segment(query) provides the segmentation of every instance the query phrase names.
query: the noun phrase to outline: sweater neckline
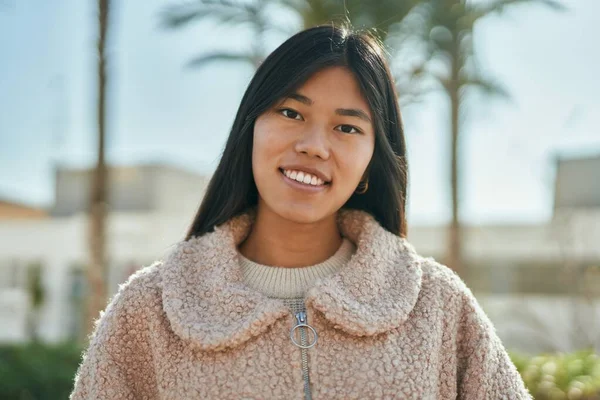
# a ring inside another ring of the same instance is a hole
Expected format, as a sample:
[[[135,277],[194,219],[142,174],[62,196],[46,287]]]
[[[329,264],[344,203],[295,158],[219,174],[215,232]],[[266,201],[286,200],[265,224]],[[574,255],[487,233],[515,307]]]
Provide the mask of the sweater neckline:
[[[250,287],[264,294],[269,297],[280,298],[302,298],[309,289],[320,279],[333,274],[349,262],[355,250],[355,246],[351,241],[344,237],[341,244],[334,254],[324,261],[313,265],[301,267],[292,267],[270,266],[254,262],[244,256],[238,251],[238,257],[243,274],[245,283]]]

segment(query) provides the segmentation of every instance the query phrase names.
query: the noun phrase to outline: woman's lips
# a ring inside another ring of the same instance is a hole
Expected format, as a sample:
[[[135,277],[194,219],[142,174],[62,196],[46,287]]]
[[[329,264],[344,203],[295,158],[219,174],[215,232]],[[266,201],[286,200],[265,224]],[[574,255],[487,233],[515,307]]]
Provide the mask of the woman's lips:
[[[282,169],[279,169],[281,175],[283,179],[291,188],[308,193],[318,193],[323,191],[327,189],[330,184],[326,183],[319,186],[301,183],[297,181],[287,177],[284,173]]]
[[[319,169],[301,165],[295,164],[297,165],[285,165],[278,167],[282,172],[287,171],[293,171],[300,172],[314,176],[322,181],[326,183],[330,183],[331,179],[328,174],[325,173]]]

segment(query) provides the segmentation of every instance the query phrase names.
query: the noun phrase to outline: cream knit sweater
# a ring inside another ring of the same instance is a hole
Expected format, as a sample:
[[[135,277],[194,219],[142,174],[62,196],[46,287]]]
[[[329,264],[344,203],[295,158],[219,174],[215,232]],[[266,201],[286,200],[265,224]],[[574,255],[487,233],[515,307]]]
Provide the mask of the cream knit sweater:
[[[262,265],[254,262],[239,254],[240,264],[246,285],[272,298],[291,299],[298,300],[304,298],[306,293],[315,283],[319,279],[324,278],[336,272],[349,261],[355,250],[354,244],[344,237],[342,243],[337,251],[330,257],[321,263],[310,266],[295,268],[288,268]]]
[[[305,357],[289,337],[296,320],[283,300],[269,297],[245,284],[237,248],[250,231],[254,216],[252,211],[236,217],[206,235],[179,243],[167,258],[139,271],[122,286],[101,317],[77,375],[71,400],[90,399],[305,399],[304,367],[307,360],[312,399],[461,399],[472,400],[527,399],[531,398],[489,320],[464,282],[452,271],[432,259],[419,256],[407,241],[387,231],[369,214],[355,210],[340,210],[338,222],[341,233],[357,247],[347,263],[332,274],[317,280],[305,295],[306,319],[318,334],[318,341]]]

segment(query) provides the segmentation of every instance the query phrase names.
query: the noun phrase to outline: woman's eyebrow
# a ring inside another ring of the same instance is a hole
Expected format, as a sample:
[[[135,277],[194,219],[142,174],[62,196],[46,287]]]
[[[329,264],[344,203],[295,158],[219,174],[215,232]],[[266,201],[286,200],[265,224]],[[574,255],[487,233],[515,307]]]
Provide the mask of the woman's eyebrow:
[[[340,108],[336,110],[336,114],[343,116],[357,117],[371,124],[371,119],[365,111],[358,109],[350,109]],[[287,96],[287,98],[295,100],[309,106],[313,104],[313,101],[309,98],[299,93],[293,92]]]
[[[346,116],[357,117],[367,122],[372,123],[371,119],[368,115],[368,114],[363,111],[359,109],[336,109],[335,113],[342,116]]]
[[[295,93],[295,92],[288,95],[287,98],[293,99],[309,106],[313,104],[313,101],[307,97],[298,93]]]

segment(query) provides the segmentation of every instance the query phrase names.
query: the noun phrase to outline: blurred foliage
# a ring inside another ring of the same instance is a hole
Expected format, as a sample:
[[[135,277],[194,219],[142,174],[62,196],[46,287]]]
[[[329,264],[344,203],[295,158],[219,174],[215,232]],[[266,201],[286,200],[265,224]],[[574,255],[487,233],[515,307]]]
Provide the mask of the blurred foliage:
[[[42,266],[40,262],[34,262],[29,265],[27,271],[27,281],[28,291],[30,298],[31,304],[34,309],[38,309],[43,305],[45,298],[45,293],[42,280]]]
[[[416,5],[422,3],[422,0],[382,0],[375,2],[368,2],[360,0],[257,0],[251,1],[229,0],[191,0],[183,2],[174,2],[163,9],[160,16],[161,25],[165,28],[172,29],[180,28],[196,21],[213,21],[221,26],[240,27],[249,27],[253,34],[251,44],[247,50],[239,51],[226,50],[206,52],[192,60],[189,65],[193,67],[201,67],[216,61],[232,61],[248,63],[257,69],[270,52],[264,47],[265,35],[270,32],[277,32],[289,36],[295,33],[294,27],[273,17],[272,8],[284,9],[299,17],[303,28],[334,22],[339,23],[349,22],[356,27],[371,29],[381,40],[385,40],[392,26],[402,21]]]
[[[441,89],[447,92],[458,91],[464,86],[476,87],[486,94],[508,96],[501,84],[484,74],[474,58],[472,35],[475,25],[487,16],[502,13],[516,5],[540,5],[558,11],[566,9],[560,0],[492,0],[481,2],[462,0],[383,0],[366,2],[361,0],[190,0],[168,4],[161,12],[160,19],[161,26],[168,29],[181,28],[195,22],[209,21],[232,28],[249,27],[254,34],[247,50],[242,51],[222,50],[207,52],[191,60],[189,66],[202,67],[213,62],[225,61],[246,62],[257,68],[270,52],[263,45],[267,32],[279,32],[289,36],[297,32],[288,22],[273,18],[273,8],[284,9],[299,17],[302,29],[331,22],[348,23],[355,27],[369,30],[386,43],[392,57],[400,60],[393,64],[402,100],[406,102],[419,101],[424,94]],[[451,73],[453,64],[455,73]]]
[[[67,399],[72,389],[76,371],[81,359],[81,348],[74,344],[46,345],[39,343],[18,345],[6,345],[0,346],[0,399],[13,400],[40,400]]]
[[[43,269],[42,264],[38,261],[28,265],[27,270],[27,289],[30,300],[30,309],[27,316],[27,324],[28,336],[31,340],[36,341],[38,340],[38,324],[39,318],[38,314],[45,301],[45,291],[43,283],[42,274]]]
[[[512,359],[530,392],[536,400],[576,400],[600,400],[600,357],[591,350],[587,350],[569,354],[551,354],[528,357],[511,353]]]
[[[422,4],[424,0],[381,0],[374,2],[366,2],[362,0],[347,0],[343,1],[335,0],[258,0],[250,1],[228,0],[191,0],[184,2],[179,2],[167,6],[162,13],[162,26],[169,28],[177,28],[195,20],[211,19],[223,24],[228,24],[236,26],[247,24],[281,32],[289,35],[294,33],[289,26],[280,23],[267,14],[272,6],[276,5],[290,11],[300,17],[302,28],[306,28],[332,22],[350,22],[353,26],[371,28],[375,29],[382,40],[387,36],[390,26],[401,21],[415,5]]]
[[[442,89],[451,98],[456,95],[458,101],[467,87],[479,89],[483,94],[508,97],[508,93],[500,82],[487,75],[479,64],[474,50],[473,37],[476,25],[489,16],[502,14],[518,5],[533,5],[542,6],[555,11],[565,11],[566,7],[559,0],[496,0],[481,2],[461,0],[420,0],[417,5],[411,8],[410,12],[390,35],[387,45],[394,50],[397,61],[394,66],[401,96],[417,101],[430,92]]]

